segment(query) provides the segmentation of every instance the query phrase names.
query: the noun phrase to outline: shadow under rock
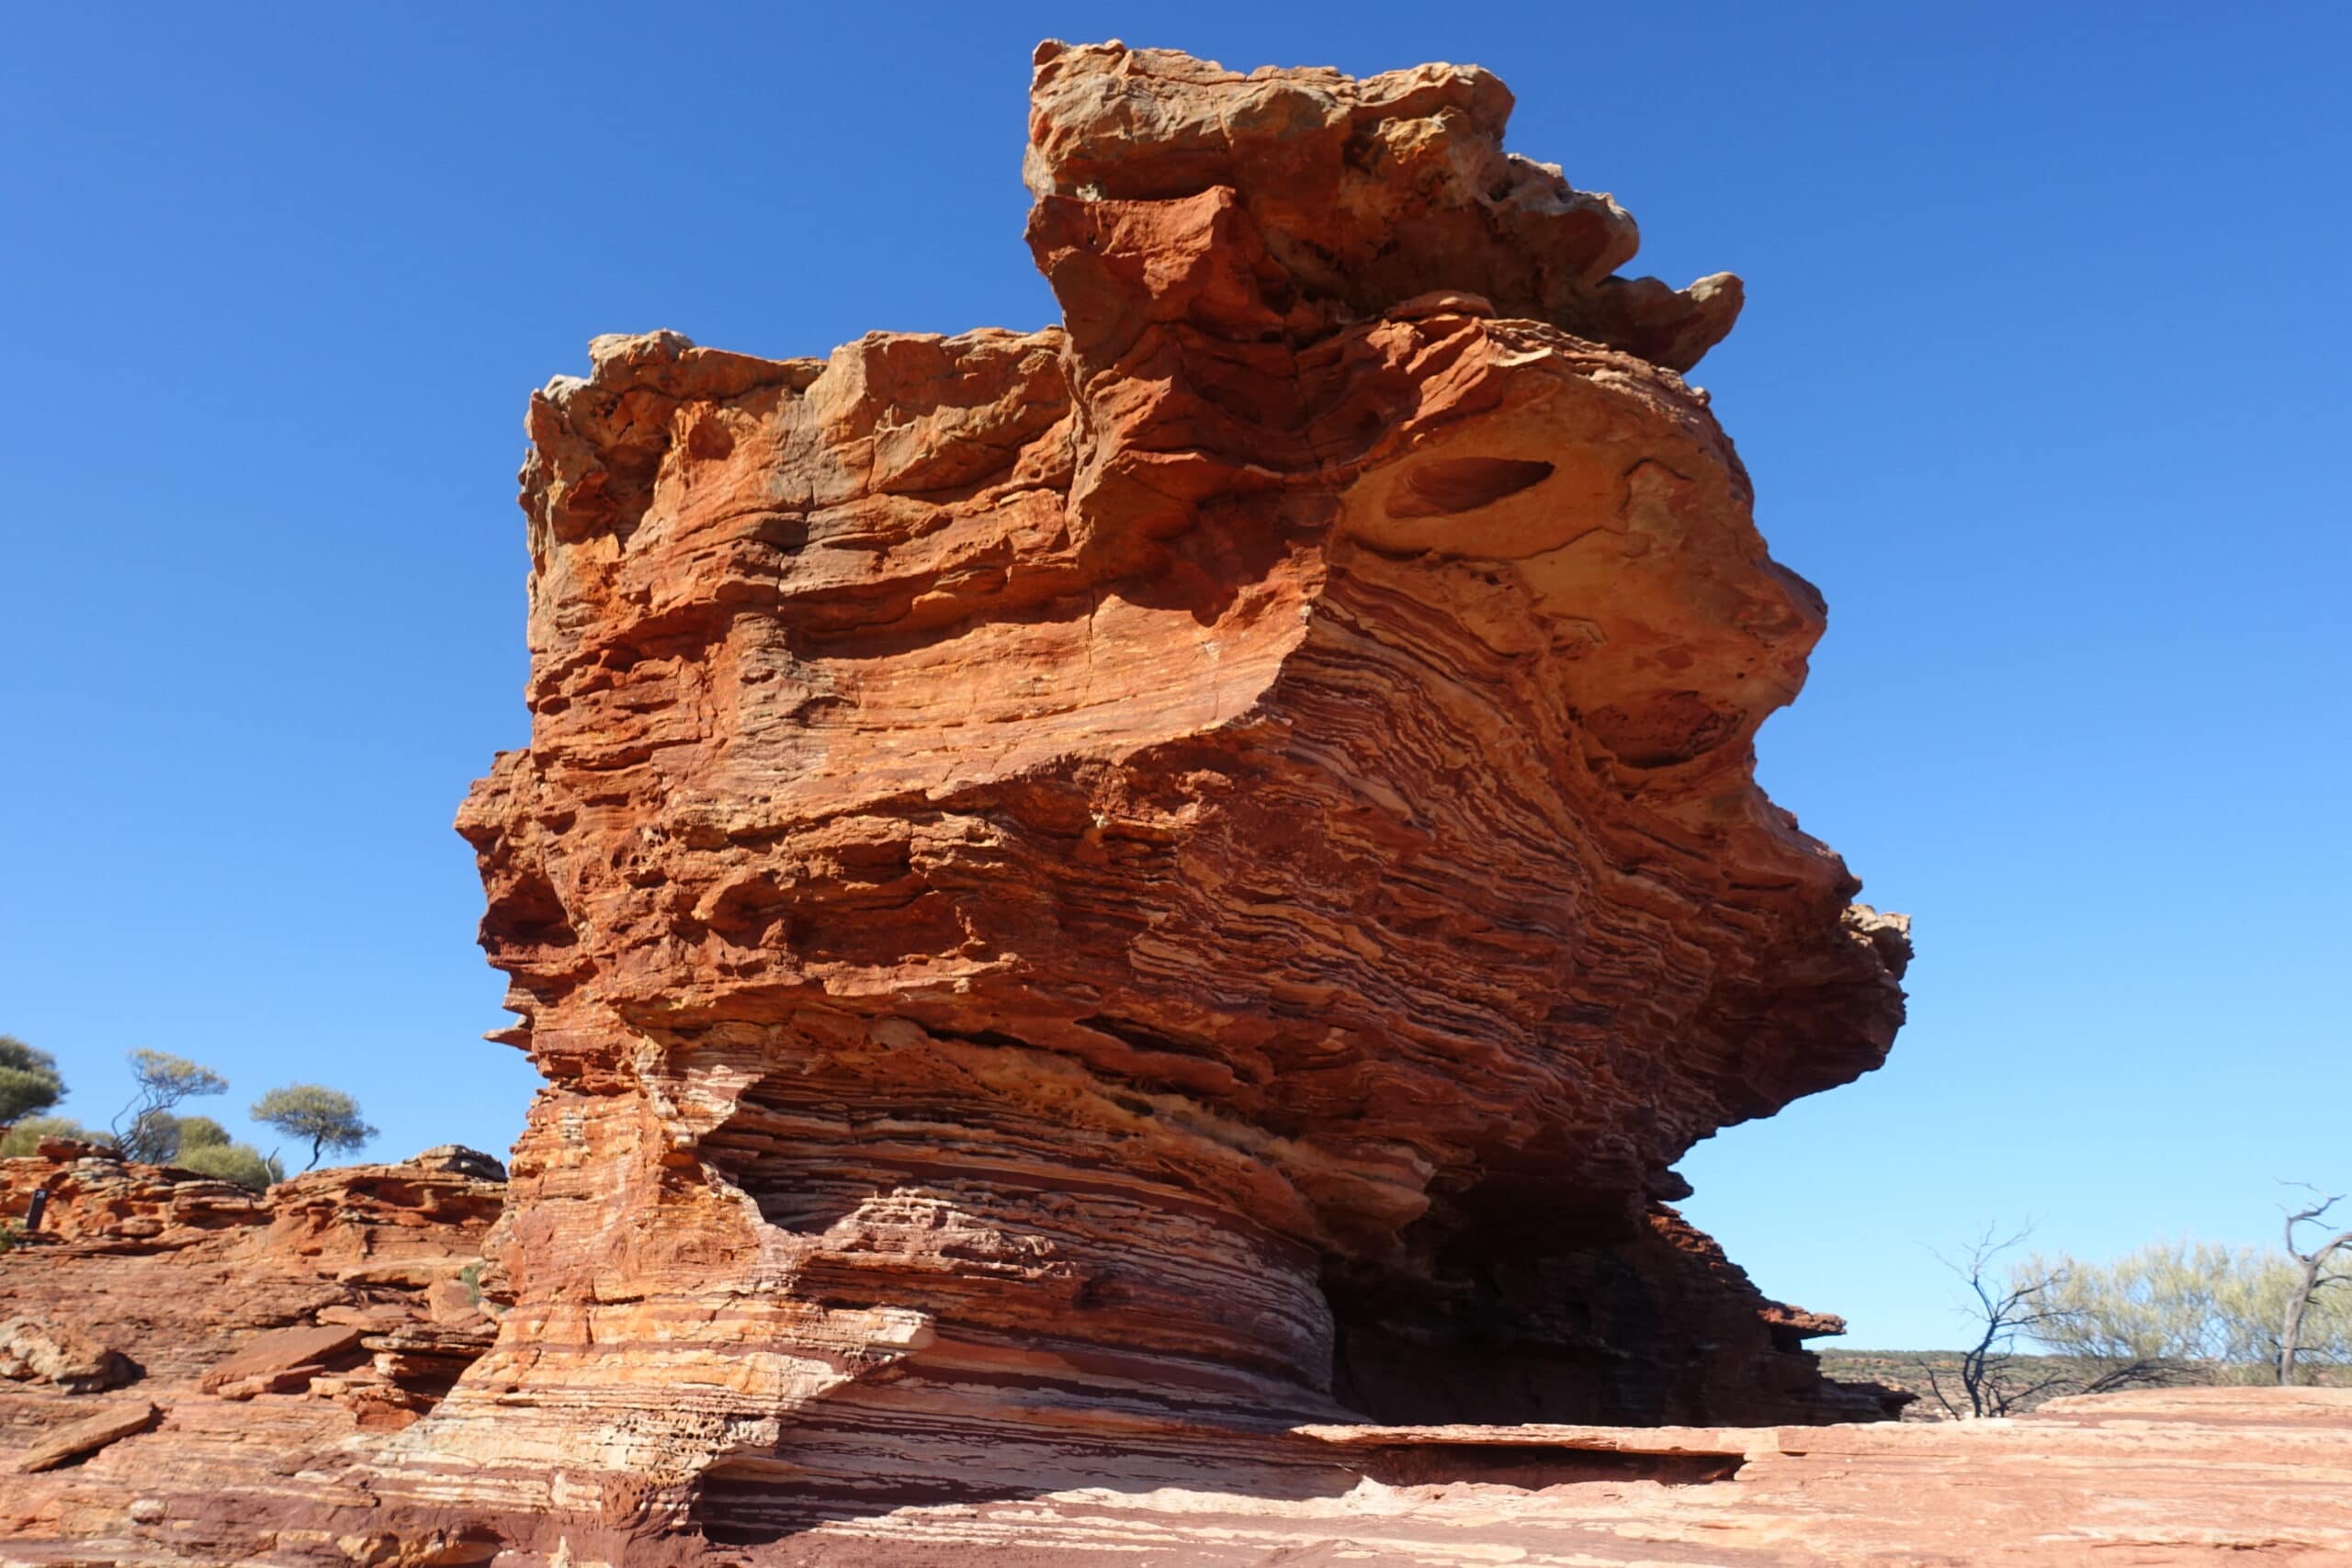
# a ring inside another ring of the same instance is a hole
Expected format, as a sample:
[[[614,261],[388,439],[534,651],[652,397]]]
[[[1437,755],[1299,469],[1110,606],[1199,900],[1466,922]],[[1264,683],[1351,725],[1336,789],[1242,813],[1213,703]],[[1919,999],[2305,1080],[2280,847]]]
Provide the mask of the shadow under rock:
[[[695,1491],[689,1519],[713,1547],[767,1547],[815,1530],[907,1508],[986,1506],[1077,1492],[1140,1495],[1169,1489],[1294,1503],[1340,1497],[1368,1480],[1391,1487],[1476,1483],[1526,1490],[1589,1483],[1701,1484],[1734,1477],[1744,1461],[1733,1454],[1653,1454],[1594,1451],[1543,1440],[1460,1441],[1440,1438],[1334,1443],[1284,1434],[1232,1438],[1227,1452],[998,1440],[944,1444],[931,1453],[873,1450],[846,1464],[840,1450],[736,1454],[705,1472]]]

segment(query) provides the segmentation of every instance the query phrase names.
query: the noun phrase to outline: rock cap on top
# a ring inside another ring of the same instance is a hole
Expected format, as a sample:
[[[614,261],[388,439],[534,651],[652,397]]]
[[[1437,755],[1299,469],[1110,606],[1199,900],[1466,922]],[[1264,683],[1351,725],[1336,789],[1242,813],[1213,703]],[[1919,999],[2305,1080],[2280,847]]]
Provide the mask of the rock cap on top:
[[[1480,295],[1502,315],[1542,321],[1677,371],[1690,370],[1735,324],[1745,296],[1738,277],[1719,272],[1678,291],[1657,278],[1614,276],[1639,250],[1638,226],[1611,195],[1577,190],[1560,169],[1502,150],[1513,95],[1484,67],[1433,63],[1355,80],[1329,68],[1266,68],[1242,74],[1174,51],[1046,41],[1036,50],[1025,180],[1038,201],[1161,202],[1228,187],[1301,290],[1374,316],[1399,301],[1442,289]]]

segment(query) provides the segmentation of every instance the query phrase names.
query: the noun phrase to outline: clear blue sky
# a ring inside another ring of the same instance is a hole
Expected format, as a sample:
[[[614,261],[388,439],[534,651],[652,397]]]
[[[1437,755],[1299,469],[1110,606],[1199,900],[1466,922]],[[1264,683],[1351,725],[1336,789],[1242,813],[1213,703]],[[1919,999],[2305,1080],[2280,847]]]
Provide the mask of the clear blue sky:
[[[503,1148],[536,1078],[517,1055],[475,1039],[504,1018],[471,937],[481,893],[449,817],[494,750],[523,742],[523,525],[512,500],[526,390],[583,364],[592,333],[662,327],[756,354],[815,354],[865,330],[1039,324],[1053,309],[1020,241],[1028,51],[1042,35],[1181,46],[1232,64],[1332,63],[1357,73],[1443,58],[1493,67],[1520,96],[1511,144],[1626,202],[1648,238],[1641,265],[1679,282],[1724,267],[1747,279],[1747,316],[1699,372],[1752,468],[1777,555],[1824,586],[1833,613],[1808,692],[1764,733],[1767,784],[1860,871],[1873,901],[1917,916],[1912,1022],[1884,1072],[1697,1150],[1691,1211],[1771,1292],[1850,1315],[1862,1346],[1948,1342],[1957,1328],[1930,1247],[2031,1217],[2043,1242],[2097,1255],[2171,1232],[2265,1238],[2280,1175],[2352,1187],[2346,1128],[2346,593],[2352,10],[2340,6],[894,6],[20,7],[0,67],[0,284],[13,370],[0,385],[0,1024],[61,1056],[81,1116],[103,1122],[125,1092],[120,1053],[147,1044],[198,1057],[233,1079],[230,1111],[277,1081],[321,1078],[358,1094],[392,1156],[446,1139]]]

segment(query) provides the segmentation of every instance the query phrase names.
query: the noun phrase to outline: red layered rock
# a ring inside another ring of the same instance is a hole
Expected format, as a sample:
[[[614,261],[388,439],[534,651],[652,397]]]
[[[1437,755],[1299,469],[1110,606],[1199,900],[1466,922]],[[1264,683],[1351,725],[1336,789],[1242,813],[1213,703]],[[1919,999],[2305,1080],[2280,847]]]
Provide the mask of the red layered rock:
[[[1755,532],[1746,473],[1685,370],[1731,325],[1737,281],[1627,279],[1632,220],[1499,144],[1510,95],[1483,71],[1229,73],[1176,53],[1046,45],[1033,95],[1030,243],[1064,316],[1045,332],[869,336],[822,359],[765,361],[659,333],[596,340],[591,377],[553,381],[529,410],[530,748],[501,757],[460,815],[491,897],[481,935],[544,1076],[478,1285],[500,1314],[495,1342],[446,1392],[394,1374],[448,1344],[432,1319],[452,1269],[422,1222],[345,1258],[333,1209],[273,1193],[261,1232],[293,1274],[410,1303],[355,1345],[312,1303],[213,1392],[104,1453],[218,1452],[229,1409],[282,1400],[302,1416],[231,1505],[149,1498],[195,1532],[170,1548],[387,1563],[688,1561],[839,1520],[1080,1487],[1187,1487],[1303,1499],[1384,1474],[1426,1482],[1448,1463],[1349,1456],[1498,1441],[1493,1425],[1625,1424],[1830,1421],[1881,1413],[1873,1393],[1823,1382],[1801,1342],[1837,1322],[1770,1303],[1669,1208],[1694,1141],[1876,1066],[1900,1021],[1904,923],[1850,903],[1859,885],[1754,784],[1753,734],[1800,687],[1823,607]],[[1665,1480],[1727,1473],[1746,1448],[1598,1444]],[[364,1349],[405,1402],[346,1385]]]
[[[256,1194],[234,1183],[170,1168],[128,1163],[115,1157],[109,1146],[67,1139],[43,1141],[37,1156],[0,1160],[0,1220],[19,1227],[30,1226],[42,1238],[124,1253],[177,1250],[218,1233],[267,1222],[271,1213]],[[34,1216],[36,1193],[43,1194],[37,1221]]]
[[[1902,922],[1851,904],[1856,881],[1754,784],[1751,738],[1800,685],[1823,608],[1757,535],[1745,470],[1682,369],[1730,325],[1737,285],[1617,278],[1634,237],[1623,210],[1498,148],[1510,95],[1487,73],[1437,65],[1356,83],[1329,71],[1235,74],[1170,52],[1046,46],[1033,96],[1030,240],[1065,321],[1035,334],[871,335],[820,360],[764,361],[661,334],[598,339],[589,378],[554,381],[530,408],[531,747],[502,757],[461,815],[491,895],[482,937],[548,1084],[516,1153],[514,1205],[492,1242],[514,1295],[497,1344],[401,1450],[383,1484],[439,1497],[458,1471],[484,1509],[647,1538],[787,1476],[808,1495],[974,1485],[1069,1456],[1333,1419],[1830,1420],[1881,1409],[1820,1381],[1797,1341],[1835,1325],[1770,1304],[1665,1208],[1693,1141],[1877,1066],[1901,1018]]]
[[[15,1560],[228,1562],[257,1553],[307,1517],[332,1519],[366,1497],[330,1477],[431,1406],[491,1341],[492,1321],[481,1306],[481,1242],[503,1203],[496,1165],[467,1151],[434,1150],[407,1162],[315,1171],[257,1194],[183,1170],[119,1162],[96,1145],[57,1143],[35,1158],[0,1159],[0,1215],[22,1224],[35,1190],[51,1193],[39,1227],[0,1258],[0,1375],[18,1380],[0,1390],[0,1472],[17,1475],[0,1489],[0,1554]]]
[[[1453,1565],[1469,1560],[1624,1564],[1733,1561],[1760,1568],[1851,1561],[1996,1562],[2059,1568],[2094,1558],[2172,1564],[2337,1562],[2352,1546],[2352,1390],[2241,1388],[2159,1391],[2061,1402],[2021,1420],[1825,1428],[1318,1424],[1257,1437],[1131,1428],[1123,1440],[1049,1450],[1038,1470],[952,1496],[929,1495],[878,1439],[866,1455],[872,1497],[812,1486],[805,1468],[739,1456],[704,1472],[696,1519],[659,1535],[608,1529],[579,1506],[549,1518],[495,1515],[500,1469],[446,1472],[433,1498],[385,1486],[382,1469],[431,1428],[392,1429],[349,1396],[369,1366],[326,1370],[388,1345],[461,1331],[413,1291],[369,1280],[268,1238],[329,1228],[272,1222],[167,1248],[110,1249],[104,1227],[17,1249],[0,1261],[0,1307],[82,1314],[138,1354],[136,1387],[88,1398],[61,1386],[0,1390],[0,1556],[11,1564],[311,1568],[786,1562],[880,1568],[952,1558],[1022,1564],[1156,1562],[1241,1567],[1270,1562]],[[317,1174],[289,1196],[313,1223],[341,1208],[359,1235],[396,1229],[413,1263],[426,1235],[442,1235],[453,1266],[480,1236],[480,1191],[440,1162]],[[897,1412],[898,1459],[922,1452],[926,1411]],[[986,1452],[970,1452],[967,1472],[989,1474]],[[29,1161],[6,1167],[12,1193]]]

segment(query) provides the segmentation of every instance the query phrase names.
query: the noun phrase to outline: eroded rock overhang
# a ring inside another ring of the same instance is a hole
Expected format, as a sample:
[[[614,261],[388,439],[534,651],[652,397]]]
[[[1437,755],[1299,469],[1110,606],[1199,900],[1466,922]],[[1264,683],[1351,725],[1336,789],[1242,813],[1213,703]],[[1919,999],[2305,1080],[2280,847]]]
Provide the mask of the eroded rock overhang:
[[[756,360],[662,333],[597,340],[589,378],[555,381],[531,405],[531,746],[501,758],[462,814],[492,899],[482,935],[548,1085],[534,1108],[495,1246],[516,1295],[496,1347],[418,1430],[405,1461],[422,1473],[490,1443],[578,1475],[653,1476],[633,1507],[719,1462],[851,1474],[881,1432],[985,1433],[989,1445],[1317,1419],[1817,1420],[1877,1411],[1819,1380],[1799,1343],[1836,1323],[1769,1303],[1668,1207],[1693,1141],[1876,1066],[1901,1020],[1902,921],[1851,904],[1859,884],[1753,782],[1753,734],[1801,685],[1824,607],[1757,534],[1747,474],[1685,370],[1732,324],[1737,281],[1625,279],[1635,231],[1618,205],[1500,148],[1510,95],[1478,69],[1236,73],[1171,52],[1046,45],[1032,96],[1029,240],[1065,318],[1039,333],[872,334],[820,360]]]

